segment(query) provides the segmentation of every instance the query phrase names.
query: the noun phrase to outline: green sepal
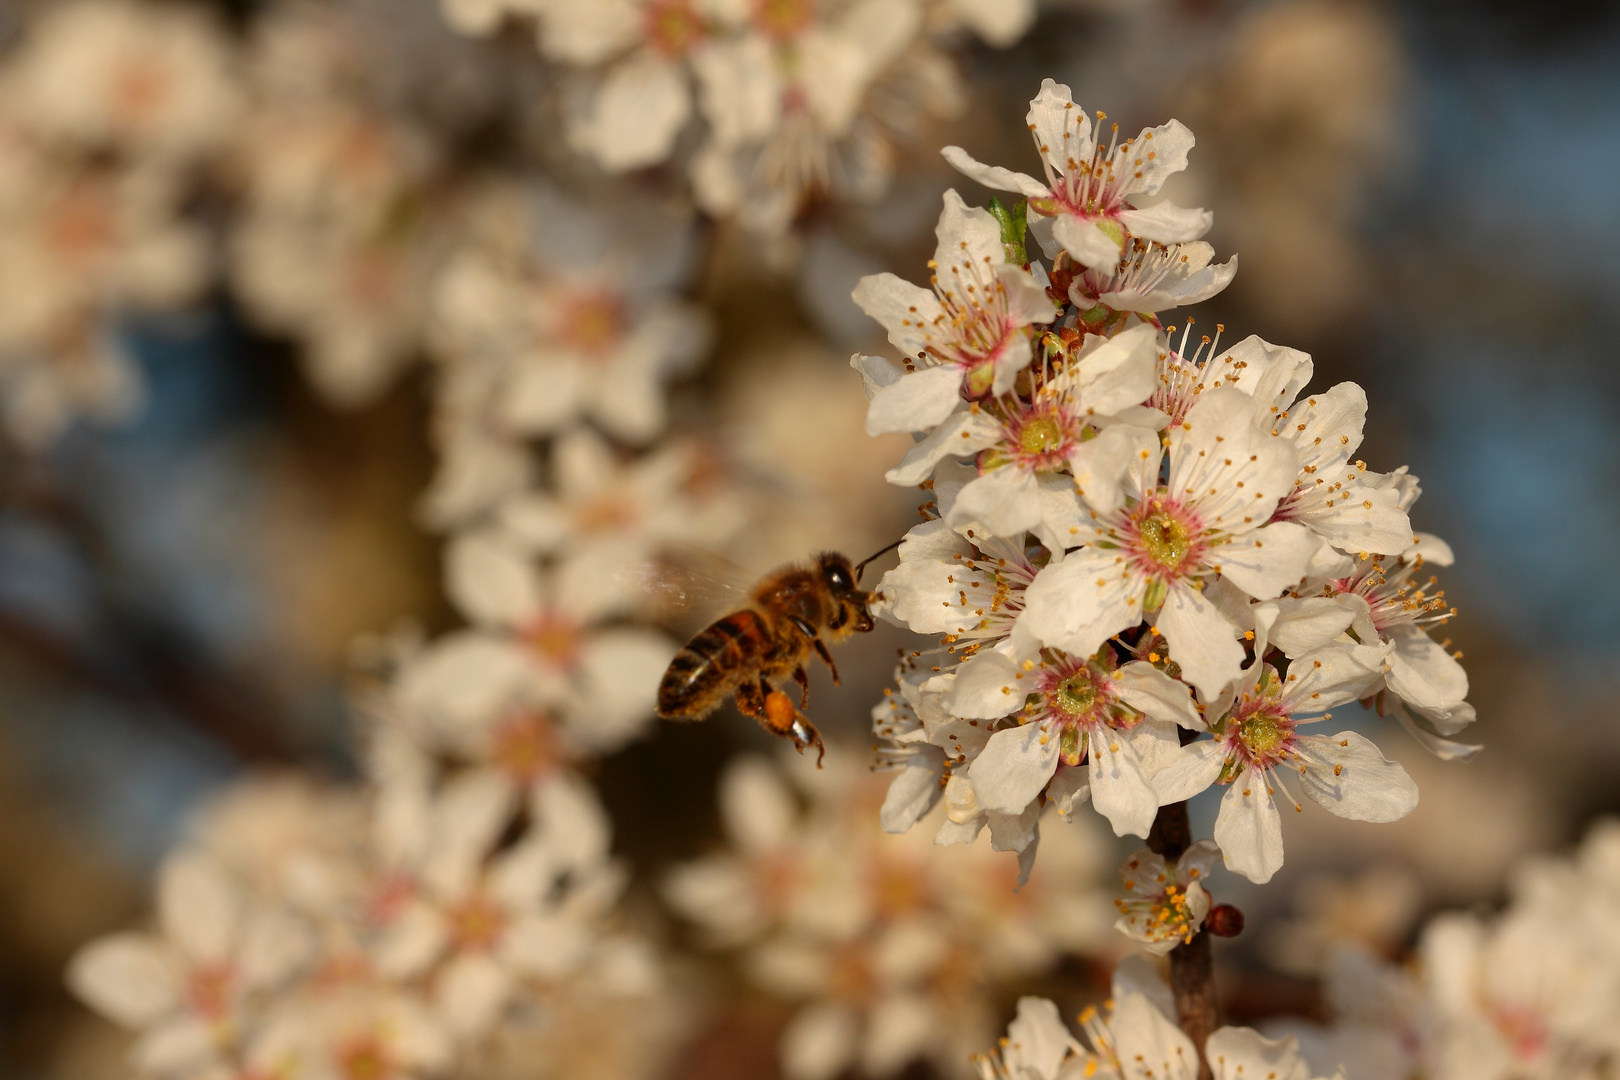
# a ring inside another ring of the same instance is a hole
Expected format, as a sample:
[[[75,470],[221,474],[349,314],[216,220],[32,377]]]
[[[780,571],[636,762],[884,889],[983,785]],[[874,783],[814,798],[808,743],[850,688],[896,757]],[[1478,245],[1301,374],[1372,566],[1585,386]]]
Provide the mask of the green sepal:
[[[1022,267],[1028,263],[1025,244],[1027,229],[1027,201],[1022,199],[1015,202],[1010,210],[1002,204],[998,198],[992,196],[988,205],[988,210],[998,223],[1008,262]]]
[[[1163,579],[1155,578],[1149,584],[1143,599],[1143,612],[1150,612],[1157,611],[1162,605],[1167,595],[1167,584]]]

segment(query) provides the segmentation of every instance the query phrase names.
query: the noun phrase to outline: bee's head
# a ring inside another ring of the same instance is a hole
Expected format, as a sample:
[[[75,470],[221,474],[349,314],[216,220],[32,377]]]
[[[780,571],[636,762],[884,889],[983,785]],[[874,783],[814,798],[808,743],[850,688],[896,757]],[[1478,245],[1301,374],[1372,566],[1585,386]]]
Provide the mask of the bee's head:
[[[875,625],[868,609],[870,594],[860,589],[854,566],[846,556],[835,552],[823,552],[816,557],[815,565],[827,589],[832,604],[827,616],[827,625],[830,630],[843,633],[871,631]]]

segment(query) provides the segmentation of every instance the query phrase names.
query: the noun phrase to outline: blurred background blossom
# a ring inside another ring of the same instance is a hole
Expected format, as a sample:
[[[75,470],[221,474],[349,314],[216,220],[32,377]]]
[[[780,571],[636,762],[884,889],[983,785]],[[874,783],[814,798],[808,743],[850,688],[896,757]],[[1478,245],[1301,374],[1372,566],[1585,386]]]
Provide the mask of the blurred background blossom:
[[[1322,386],[1351,377],[1368,387],[1374,469],[1408,461],[1425,484],[1416,527],[1446,535],[1458,555],[1445,580],[1487,750],[1466,765],[1396,749],[1424,795],[1412,816],[1370,832],[1312,812],[1291,823],[1288,863],[1267,890],[1218,872],[1209,891],[1243,908],[1252,931],[1216,949],[1230,1019],[1296,1033],[1323,1075],[1339,1054],[1355,1076],[1591,1077],[1615,1030],[1613,772],[1620,744],[1610,705],[1620,649],[1620,522],[1614,499],[1620,400],[1604,313],[1615,308],[1620,26],[1606,4],[1562,2],[798,0],[15,0],[0,7],[0,990],[0,1073],[43,1080],[132,1076],[132,1047],[153,1075],[270,1076],[296,1058],[320,1076],[601,1077],[959,1075],[1032,991],[1072,1009],[1103,997],[1125,940],[1112,932],[1113,869],[1131,847],[1086,823],[1050,829],[1028,889],[1012,896],[1012,856],[881,834],[865,762],[870,710],[911,638],[888,626],[839,654],[841,687],[815,674],[812,711],[830,742],[822,774],[733,714],[690,728],[653,722],[649,683],[726,587],[688,611],[651,604],[621,569],[671,561],[741,581],[826,546],[861,558],[915,523],[917,496],[882,483],[905,439],[868,439],[848,352],[882,340],[848,295],[860,276],[922,264],[943,190],[988,198],[938,158],[940,144],[1028,168],[1022,111],[1045,74],[1129,128],[1178,116],[1197,134],[1194,167],[1165,188],[1173,202],[1215,210],[1214,247],[1242,255],[1233,286],[1190,316],[1310,351]],[[178,977],[164,1009],[130,1005],[132,976]],[[257,994],[283,1004],[261,1031],[221,1033]],[[1194,803],[1194,828],[1208,834],[1216,804]]]

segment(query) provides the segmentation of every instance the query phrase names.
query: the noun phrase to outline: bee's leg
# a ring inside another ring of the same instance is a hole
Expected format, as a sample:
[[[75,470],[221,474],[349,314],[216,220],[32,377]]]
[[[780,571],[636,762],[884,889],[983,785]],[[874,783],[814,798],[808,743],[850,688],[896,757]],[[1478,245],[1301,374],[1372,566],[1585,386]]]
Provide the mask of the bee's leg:
[[[806,707],[808,703],[809,687],[809,675],[802,664],[793,671],[793,677],[801,689],[800,709]]]
[[[813,637],[812,643],[820,659],[826,664],[830,671],[834,685],[840,685],[840,678],[833,658],[825,643],[818,637]]]
[[[825,752],[824,744],[818,731],[805,715],[794,706],[787,694],[769,689],[762,681],[762,688],[767,690],[764,703],[764,714],[760,722],[767,730],[792,740],[797,751],[802,754],[806,746],[812,746],[818,750],[817,768],[820,768]]]
[[[763,724],[767,723],[767,695],[772,691],[762,678],[759,684],[743,683],[737,687],[734,695],[737,708],[743,714],[757,719]]]

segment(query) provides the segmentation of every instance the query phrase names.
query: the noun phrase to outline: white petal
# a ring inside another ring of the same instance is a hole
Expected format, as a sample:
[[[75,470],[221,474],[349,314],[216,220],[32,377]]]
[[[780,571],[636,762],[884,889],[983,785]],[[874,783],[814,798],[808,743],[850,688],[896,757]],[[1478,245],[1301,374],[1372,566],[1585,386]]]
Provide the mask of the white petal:
[[[1350,552],[1368,552],[1393,555],[1409,549],[1412,534],[1408,515],[1398,507],[1399,494],[1394,488],[1382,484],[1376,475],[1347,470],[1321,479],[1339,488],[1321,500],[1308,496],[1293,512],[1293,519],[1310,527],[1312,531],[1334,546]]]
[[[1087,504],[1101,514],[1112,513],[1123,505],[1126,496],[1134,496],[1140,491],[1135,481],[1140,462],[1159,459],[1159,444],[1156,432],[1129,425],[1122,424],[1105,429],[1094,438],[1078,444],[1067,460],[1076,486]]]
[[[531,557],[503,531],[486,529],[456,535],[447,547],[445,559],[446,592],[461,613],[474,622],[510,626],[519,625],[538,614],[540,600],[540,585]]]
[[[1179,753],[1171,762],[1152,777],[1152,784],[1161,805],[1184,801],[1207,789],[1218,776],[1225,758],[1225,751],[1221,742],[1213,740],[1199,740],[1181,748]]]
[[[1132,1079],[1151,1077],[1155,1080],[1195,1080],[1198,1074],[1198,1052],[1192,1041],[1142,994],[1132,993],[1117,1002],[1112,1026],[1120,1061],[1127,1066],[1125,1076]]]
[[[997,48],[1006,48],[1016,43],[1029,28],[1035,18],[1036,8],[1034,0],[954,0],[954,8],[963,21],[985,42]]]
[[[1142,163],[1140,177],[1133,177],[1127,189],[1131,194],[1155,195],[1169,176],[1186,168],[1189,153],[1195,144],[1194,134],[1178,120],[1172,119],[1162,125],[1141,131],[1134,145],[1138,153],[1151,148],[1153,154]]]
[[[194,1014],[168,1020],[151,1029],[138,1040],[131,1054],[132,1061],[142,1075],[159,1076],[191,1076],[200,1072],[207,1076],[204,1067],[212,1063],[218,1050],[215,1034],[209,1023]]]
[[[1213,213],[1201,208],[1183,208],[1165,200],[1146,208],[1121,211],[1118,216],[1120,221],[1133,236],[1169,245],[1197,240],[1207,233],[1213,224]]]
[[[491,771],[477,771],[462,774],[447,784],[435,807],[429,861],[422,874],[443,896],[458,896],[467,888],[516,807],[516,792],[504,777]]]
[[[1028,1070],[1044,1080],[1056,1077],[1059,1068],[1075,1043],[1063,1021],[1056,1005],[1048,999],[1027,996],[1019,999],[1016,1018],[1007,1026],[1008,1043],[1002,1049],[1003,1060],[1008,1067],[1010,1075],[1022,1076],[1021,1070]]]
[[[1194,706],[1188,686],[1143,661],[1133,661],[1122,666],[1113,676],[1119,699],[1152,719],[1170,722],[1189,729],[1202,730],[1206,725]]]
[[[1306,771],[1300,779],[1305,795],[1337,816],[1361,821],[1386,822],[1398,820],[1411,812],[1418,804],[1418,788],[1400,765],[1387,760],[1372,742],[1353,732],[1342,732],[1331,737],[1307,736],[1299,740],[1301,747],[1309,750]]]
[[[1063,821],[1072,823],[1076,812],[1089,799],[1088,769],[1083,767],[1067,767],[1059,764],[1047,788],[1048,798],[1056,807]]]
[[[984,165],[970,156],[961,148],[953,145],[944,147],[941,152],[949,164],[960,172],[984,186],[995,190],[1012,191],[1029,198],[1051,197],[1051,190],[1033,177],[997,166]]]
[[[1310,1070],[1298,1051],[1298,1041],[1291,1036],[1282,1040],[1269,1040],[1250,1028],[1222,1027],[1212,1034],[1205,1047],[1215,1080],[1250,1080],[1257,1077],[1273,1077],[1277,1080],[1310,1080]]]
[[[779,1038],[782,1070],[788,1080],[829,1080],[844,1070],[854,1058],[858,1027],[855,1015],[844,1006],[833,1004],[815,1004],[799,1010]]]
[[[1092,655],[1107,638],[1140,622],[1145,581],[1129,573],[1113,552],[1087,547],[1067,554],[1062,561],[1043,569],[1025,591],[1025,613],[1019,618],[1043,644],[1080,656]]]
[[[851,358],[849,365],[860,374],[863,382],[863,389],[869,401],[876,395],[877,391],[898,381],[905,373],[903,368],[886,358],[854,353]]]
[[[68,985],[81,1000],[116,1023],[126,1027],[146,1027],[179,1007],[182,982],[181,968],[173,953],[150,935],[122,932],[98,938],[81,948],[70,961],[66,975]]]
[[[1020,665],[1000,649],[982,650],[961,664],[943,702],[953,715],[966,719],[994,719],[1008,715],[1021,707],[1028,691],[1020,685],[1023,675]]]
[[[1390,634],[1394,647],[1388,658],[1389,669],[1386,679],[1391,691],[1420,708],[1445,709],[1457,705],[1467,697],[1469,689],[1466,672],[1450,653],[1417,627],[1410,627]]]
[[[1268,600],[1279,595],[1283,590],[1299,583],[1319,543],[1305,527],[1291,522],[1276,522],[1236,538],[1219,548],[1213,557],[1218,560],[1221,575],[1257,599]]]
[[[941,289],[961,297],[965,295],[965,284],[976,281],[984,266],[998,267],[1007,261],[999,224],[989,211],[980,207],[969,207],[953,188],[943,194],[943,208],[935,228],[936,244],[933,271]],[[958,269],[959,264],[967,264],[972,276],[964,280],[960,279]]]
[[[891,782],[879,815],[880,825],[885,832],[897,834],[906,832],[938,803],[943,790],[944,752],[937,747],[921,747],[907,762]]]
[[[896,383],[878,390],[870,401],[866,421],[866,433],[873,436],[896,432],[916,432],[927,431],[944,422],[962,402],[961,392],[962,370],[955,365],[942,365],[904,374]]]
[[[916,361],[930,342],[936,326],[947,322],[938,299],[933,292],[906,281],[894,274],[886,272],[861,278],[851,295],[856,304],[885,328],[890,342],[908,359]]]
[[[1269,641],[1291,658],[1296,658],[1306,653],[1326,646],[1346,630],[1355,619],[1356,609],[1335,597],[1284,597],[1275,601],[1279,613],[1269,633]]]
[[[1377,671],[1365,666],[1345,648],[1333,644],[1304,655],[1290,665],[1281,698],[1296,716],[1315,714],[1361,697],[1377,679]]]
[[[861,1069],[866,1076],[890,1076],[913,1059],[921,1056],[941,1034],[941,1018],[927,998],[915,994],[881,999],[869,1013],[865,1037],[860,1055]]]
[[[504,958],[517,970],[545,978],[558,978],[576,970],[589,955],[594,936],[577,920],[558,915],[525,915],[515,922],[507,932],[502,952]]]
[[[218,861],[202,852],[182,852],[166,857],[160,871],[158,886],[158,916],[165,933],[194,961],[223,961],[233,952],[242,908],[243,897]]]
[[[1083,355],[1077,367],[1084,405],[1088,411],[1100,414],[1112,414],[1128,406],[1141,405],[1156,388],[1157,336],[1151,325],[1139,324],[1124,331]]]
[[[681,67],[647,49],[611,67],[587,113],[570,133],[574,148],[593,157],[607,172],[622,172],[655,164],[668,158],[675,140],[691,115],[691,99]]]
[[[1041,807],[1033,802],[1019,814],[1009,814],[993,811],[986,811],[991,833],[991,846],[993,851],[1025,851],[1038,840],[1038,823]]]
[[[1237,639],[1235,627],[1197,590],[1181,583],[1168,588],[1163,605],[1155,617],[1155,627],[1167,640],[1171,656],[1181,667],[1183,679],[1193,685],[1206,700],[1214,699],[1240,672],[1246,651]]]
[[[1063,213],[1053,219],[1051,225],[1053,237],[1076,261],[1088,267],[1104,269],[1113,267],[1121,257],[1121,244],[1099,227],[1097,222],[1068,213]]]
[[[402,707],[410,713],[449,728],[480,729],[492,722],[535,682],[535,668],[525,651],[511,639],[477,631],[462,631],[446,635],[409,661],[399,680],[399,696]]]
[[[979,414],[961,412],[941,425],[907,451],[900,464],[886,473],[885,477],[889,483],[901,486],[913,486],[928,478],[941,460],[950,455],[967,456],[996,444],[1000,433],[988,419]]]
[[[656,631],[628,627],[592,633],[581,653],[577,675],[582,714],[569,724],[570,734],[580,736],[587,748],[604,751],[616,749],[638,733],[654,715],[657,687],[668,664],[677,650],[673,642]]]
[[[1169,986],[1150,962],[1139,956],[1127,956],[1118,963],[1111,979],[1111,993],[1117,1002],[1122,1002],[1128,995],[1137,994],[1147,999],[1148,1003],[1166,1018],[1176,1016],[1176,1008],[1173,994]]]
[[[1093,806],[1110,821],[1116,835],[1137,835],[1145,838],[1153,823],[1159,804],[1153,788],[1143,775],[1131,741],[1117,732],[1093,729],[1087,746],[1090,763],[1090,784]]]
[[[1047,734],[1041,724],[1029,724],[993,733],[970,769],[969,773],[979,806],[988,811],[1014,815],[1021,814],[1052,777],[1058,763],[1059,739]]]
[[[793,797],[776,769],[760,755],[747,755],[732,762],[721,776],[719,797],[722,816],[728,836],[742,850],[753,853],[767,852],[788,840],[798,816]]]
[[[975,534],[1012,539],[1018,538],[1041,523],[1040,490],[1033,470],[1018,464],[1008,464],[988,471],[962,488],[944,520],[956,529],[974,529]]]
[[[1059,552],[1082,543],[1092,532],[1092,523],[1089,512],[1079,499],[1073,477],[1061,474],[1037,475],[1037,501],[1041,520],[1030,530],[1050,551]]]
[[[1281,499],[1292,492],[1299,471],[1298,452],[1292,445],[1271,436],[1256,425],[1264,415],[1255,400],[1240,390],[1224,386],[1204,390],[1181,423],[1169,434],[1170,493],[1191,502],[1206,523],[1236,533],[1257,528],[1269,520]],[[1213,557],[1218,561],[1226,553],[1219,549]]]
[[[503,967],[487,954],[469,954],[456,957],[447,965],[435,987],[438,1010],[455,1034],[462,1037],[477,1037],[491,1030],[499,1020],[513,988],[512,979]]]
[[[572,772],[559,772],[535,789],[531,801],[531,814],[535,820],[536,839],[545,845],[556,865],[562,868],[576,871],[597,866],[606,859],[611,845],[611,823],[593,785]]]
[[[1223,798],[1214,831],[1214,840],[1221,847],[1227,869],[1243,875],[1256,884],[1266,883],[1284,863],[1280,816],[1267,787],[1267,777],[1250,768],[1237,777]]]

